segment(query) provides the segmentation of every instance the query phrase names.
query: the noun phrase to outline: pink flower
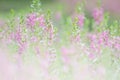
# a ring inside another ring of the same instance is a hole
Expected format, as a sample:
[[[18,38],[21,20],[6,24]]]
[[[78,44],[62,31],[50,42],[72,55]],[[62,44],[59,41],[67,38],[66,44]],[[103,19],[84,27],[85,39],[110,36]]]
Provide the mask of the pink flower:
[[[77,36],[71,36],[70,40],[74,43],[75,42],[79,42],[81,40],[80,35],[75,35]]]
[[[96,57],[96,55],[92,53],[89,53],[88,57],[91,59],[95,59]]]
[[[78,23],[77,23],[79,27],[83,27],[84,25],[84,19],[85,19],[84,15],[78,15]]]
[[[97,39],[97,35],[93,34],[88,34],[88,37],[92,43],[96,43]]]
[[[20,31],[17,31],[15,34],[15,39],[18,43],[21,42],[21,35]]]
[[[19,51],[18,49],[20,55],[21,54],[22,54],[24,50],[25,50],[27,46],[26,42],[20,42],[22,43],[18,43],[19,47]]]
[[[37,15],[33,13],[31,14],[29,14],[27,18],[27,25],[30,26],[34,26],[36,21]]]
[[[96,47],[97,47],[95,43],[91,42],[90,47],[92,50],[96,51]]]
[[[22,33],[21,35],[20,31],[17,31],[14,35],[15,41],[17,42],[18,48],[19,46],[18,53],[20,54],[24,51],[27,46],[27,43],[24,41],[22,41]]]
[[[99,38],[101,39],[98,39],[102,41],[103,44],[104,42],[104,45],[108,45],[109,41],[108,43],[109,39],[109,32],[107,31],[105,31],[101,33]]]
[[[115,49],[120,50],[120,44],[119,43],[115,43],[114,46]]]
[[[39,16],[36,20],[38,21],[40,27],[44,27],[45,25],[45,20],[44,15]]]
[[[101,44],[99,45],[103,44],[104,41],[103,38],[99,37],[98,44]]]
[[[114,37],[112,41],[112,48],[113,46],[116,50],[120,51],[120,37]]]
[[[103,15],[104,17],[103,13],[103,9],[101,8],[95,8],[93,12],[93,17],[95,21],[97,24],[101,23],[102,19],[103,21]]]
[[[46,29],[46,33],[47,31],[49,35],[49,39],[52,40],[54,37],[55,36],[53,26],[51,24],[51,27],[47,27]]]
[[[33,36],[31,38],[32,43],[33,42],[37,42],[38,41],[37,37]]]

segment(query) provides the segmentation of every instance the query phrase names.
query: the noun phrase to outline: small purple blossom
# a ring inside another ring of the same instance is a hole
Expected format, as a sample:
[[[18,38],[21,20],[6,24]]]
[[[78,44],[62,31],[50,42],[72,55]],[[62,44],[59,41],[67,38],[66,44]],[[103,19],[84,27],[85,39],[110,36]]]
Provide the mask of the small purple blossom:
[[[85,16],[83,15],[78,15],[78,22],[77,23],[79,27],[83,27],[84,25]]]
[[[40,15],[36,20],[38,23],[40,27],[45,27],[45,20],[44,15]]]
[[[34,26],[36,22],[37,15],[34,13],[30,14],[27,16],[27,25],[30,26]]]
[[[18,43],[21,42],[22,37],[20,32],[18,31],[13,35],[15,35],[15,39]]]
[[[98,41],[100,44],[109,45],[109,32],[107,31],[102,31],[104,32],[100,33],[100,36]]]
[[[100,24],[103,19],[103,15],[104,17],[103,13],[103,9],[101,8],[95,8],[93,11],[93,17],[96,23],[96,24]]]

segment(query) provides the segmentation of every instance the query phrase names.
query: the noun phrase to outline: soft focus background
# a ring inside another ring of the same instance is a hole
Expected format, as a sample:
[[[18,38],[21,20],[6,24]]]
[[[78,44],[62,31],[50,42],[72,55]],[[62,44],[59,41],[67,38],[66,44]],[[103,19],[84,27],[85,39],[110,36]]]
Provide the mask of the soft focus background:
[[[84,6],[87,16],[91,18],[91,14],[93,9],[98,6],[99,5],[97,5],[99,1],[101,1],[102,4],[101,5],[104,9],[104,11],[109,13],[110,17],[110,20],[113,21],[117,19],[120,19],[120,8],[119,10],[120,6],[120,0],[114,0],[114,1],[112,0],[40,0],[42,4],[42,8],[44,11],[44,12],[49,10],[52,11],[52,15],[61,16],[61,14],[64,18],[74,14],[74,12],[75,12],[77,8],[80,3],[85,3],[85,6]],[[0,0],[0,25],[4,25],[6,21],[7,20],[8,20],[10,15],[10,11],[13,9],[14,10],[16,15],[23,15],[29,12],[30,8],[30,4],[32,3],[32,0]]]
[[[86,2],[85,6],[86,6],[87,11],[89,11],[90,12],[92,8],[94,8],[96,5],[98,1],[99,0],[41,0],[42,4],[42,6],[45,10],[50,9],[57,11],[58,10],[64,10],[66,14],[73,14],[71,13],[75,11],[72,10],[75,10],[76,5],[81,2]],[[11,9],[13,9],[17,12],[19,13],[21,11],[24,13],[29,10],[27,9],[31,6],[28,6],[31,4],[32,0],[0,0],[0,17],[6,17]],[[106,11],[111,12],[109,13],[115,17],[115,18],[119,18],[120,11],[119,7],[120,9],[120,0],[113,0],[115,1],[111,0],[101,0],[102,4],[102,6],[105,10]]]
[[[120,80],[120,40],[120,24],[118,20],[120,19],[120,0],[66,0],[41,0],[42,6],[39,10],[40,5],[36,2],[32,2],[32,0],[0,0],[0,80]],[[84,9],[81,9],[81,13],[77,12],[78,6],[82,3],[84,4]],[[101,2],[101,8],[95,8],[99,6],[99,1]],[[34,6],[30,9],[31,3]],[[102,7],[105,11],[103,13]],[[40,11],[41,8],[44,11]],[[31,14],[30,10],[32,11]],[[107,11],[109,14],[108,16]]]

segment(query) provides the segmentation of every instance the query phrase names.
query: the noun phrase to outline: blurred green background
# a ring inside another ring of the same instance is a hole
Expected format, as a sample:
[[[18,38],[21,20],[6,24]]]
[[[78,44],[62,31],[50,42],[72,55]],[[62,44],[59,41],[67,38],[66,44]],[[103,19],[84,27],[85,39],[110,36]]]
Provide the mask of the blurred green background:
[[[48,10],[49,9],[53,11],[54,12],[56,12],[63,11],[66,15],[71,14],[73,13],[75,9],[77,4],[83,2],[81,1],[86,1],[86,3],[85,7],[88,12],[91,12],[94,7],[95,9],[96,5],[96,4],[98,0],[91,0],[93,1],[89,0],[40,0],[42,3],[42,7],[44,10]],[[19,13],[25,13],[29,11],[30,4],[32,3],[32,0],[0,0],[0,20],[3,17],[4,18],[8,15],[11,9],[14,9],[17,13],[21,12]],[[119,11],[120,6],[119,3],[120,5],[120,0],[101,0],[102,2],[102,7],[103,7],[105,11],[107,11],[112,15],[117,18],[119,17],[120,19],[120,9]]]
[[[32,2],[32,0],[0,0],[0,15],[1,19],[3,16],[5,18],[9,13],[11,9],[15,10],[15,12],[17,12],[20,13],[18,12],[22,13],[26,13],[29,9],[30,5]],[[50,7],[54,6],[51,4],[54,4],[55,0],[40,0],[42,4],[42,7],[45,8],[49,6],[50,10],[51,8]]]

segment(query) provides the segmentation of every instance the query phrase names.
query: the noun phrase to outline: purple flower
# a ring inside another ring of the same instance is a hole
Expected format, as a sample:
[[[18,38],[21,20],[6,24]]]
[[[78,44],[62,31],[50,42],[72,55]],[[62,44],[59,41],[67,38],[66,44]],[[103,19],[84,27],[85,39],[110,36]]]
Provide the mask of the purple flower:
[[[44,15],[41,15],[36,19],[39,24],[40,27],[44,27],[45,25],[45,20]]]
[[[15,34],[15,39],[18,43],[21,42],[21,35],[19,31],[18,30]]]
[[[101,22],[103,19],[103,9],[101,8],[95,8],[93,11],[93,17],[96,23],[97,24],[101,23]]]
[[[83,27],[84,25],[84,19],[85,19],[84,15],[78,15],[78,23],[77,23],[79,27]]]
[[[27,25],[30,26],[34,26],[36,22],[37,15],[33,13],[31,14],[29,14],[27,18]]]
[[[24,50],[25,50],[27,46],[26,42],[20,42],[22,43],[18,43],[19,47],[18,53],[21,54],[22,54]]]
[[[13,35],[15,35],[14,38],[17,43],[18,47],[19,47],[18,52],[19,54],[23,53],[23,52],[25,49],[27,45],[26,41],[22,41],[22,37],[26,38],[23,36],[22,35],[20,31],[18,31]]]
[[[99,40],[103,41],[100,43],[104,43],[104,45],[108,45],[109,41],[108,43],[109,39],[109,32],[107,31],[105,31],[101,33],[99,39]]]
[[[90,42],[95,43],[96,43],[97,39],[97,35],[93,34],[88,34],[88,38],[90,39]]]
[[[118,50],[120,50],[120,43],[116,42],[114,45],[114,48]]]
[[[89,53],[88,56],[90,59],[95,59],[96,57],[96,55],[92,53]]]

